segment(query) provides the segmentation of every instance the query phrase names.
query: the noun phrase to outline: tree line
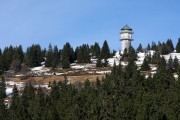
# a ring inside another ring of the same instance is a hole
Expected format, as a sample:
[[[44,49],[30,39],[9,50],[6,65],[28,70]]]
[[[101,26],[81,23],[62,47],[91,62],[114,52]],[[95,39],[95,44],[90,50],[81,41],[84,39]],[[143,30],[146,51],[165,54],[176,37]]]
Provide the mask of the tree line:
[[[172,52],[174,52],[175,49],[177,53],[180,53],[180,38],[179,38],[177,43],[175,47],[174,46],[171,39],[169,39],[165,42],[160,43],[162,42],[159,41],[157,45],[155,42],[152,42],[152,43],[151,47],[149,43],[146,48],[144,50],[153,50],[157,52],[162,55],[164,55],[168,54]],[[143,50],[142,46],[140,43],[138,47],[136,50],[138,52],[143,52]]]
[[[3,74],[4,71],[13,70],[17,72],[21,70],[25,70],[30,67],[34,67],[41,66],[41,62],[45,62],[45,66],[48,67],[57,68],[55,67],[69,68],[71,63],[75,62],[80,63],[91,63],[90,59],[93,58],[107,59],[108,57],[113,56],[113,53],[111,53],[108,44],[106,40],[105,40],[103,44],[102,49],[97,42],[93,45],[89,46],[88,44],[84,44],[79,46],[74,50],[72,46],[68,42],[64,45],[62,49],[60,49],[56,46],[52,46],[50,43],[48,49],[42,49],[40,45],[38,44],[34,44],[27,48],[26,52],[24,52],[21,45],[14,48],[11,44],[9,47],[5,47],[3,51],[0,48],[0,74]]]
[[[105,68],[108,64],[108,63],[107,59],[115,54],[115,51],[111,52],[108,44],[106,40],[105,40],[101,48],[97,42],[93,45],[84,44],[76,47],[75,50],[68,42],[62,47],[64,48],[60,49],[56,46],[49,45],[48,49],[42,49],[40,45],[38,44],[34,44],[27,48],[28,49],[24,52],[21,45],[14,47],[11,44],[9,47],[5,47],[4,50],[0,50],[0,74],[3,74],[4,71],[13,70],[17,72],[21,70],[23,71],[27,71],[29,67],[35,67],[40,66],[42,62],[45,62],[45,66],[55,68],[60,67],[65,68],[69,68],[71,63],[75,62],[80,63],[90,63],[91,58],[93,58],[97,59],[96,67],[100,67],[104,66]],[[160,55],[164,55],[172,52],[176,49],[176,53],[180,53],[180,39],[178,39],[178,42],[175,48],[173,45],[171,39],[168,39],[165,44],[163,41],[163,43],[159,42],[157,46],[155,42],[152,42],[152,45],[148,44],[147,48],[142,48],[142,46],[140,43],[139,47],[135,50],[131,45],[128,52],[125,48],[125,50],[121,60],[126,61],[130,59],[134,59],[135,60],[137,56],[136,52],[145,52],[148,50],[152,50],[156,51],[152,58],[151,57],[147,57],[148,61],[151,63],[157,64]]]

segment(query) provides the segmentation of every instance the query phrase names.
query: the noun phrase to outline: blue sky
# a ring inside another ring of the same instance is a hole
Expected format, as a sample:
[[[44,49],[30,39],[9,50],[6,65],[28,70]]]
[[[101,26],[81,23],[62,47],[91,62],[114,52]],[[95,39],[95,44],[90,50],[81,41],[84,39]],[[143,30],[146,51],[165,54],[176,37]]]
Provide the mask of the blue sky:
[[[103,41],[107,40],[111,50],[118,50],[121,48],[120,37],[119,33],[121,28],[126,24],[127,24],[133,29],[134,33],[132,45],[136,48],[140,43],[145,47],[149,43],[161,41],[161,42],[165,41],[169,38],[171,38],[175,46],[180,35],[180,0],[151,0],[147,1],[143,0],[0,0],[0,48],[11,45],[15,46],[20,44],[23,45],[24,50],[32,44],[40,44],[43,48],[46,47],[47,48],[49,44],[56,45],[60,48],[68,41],[75,49],[75,47],[84,43],[93,44],[97,42],[102,46]]]

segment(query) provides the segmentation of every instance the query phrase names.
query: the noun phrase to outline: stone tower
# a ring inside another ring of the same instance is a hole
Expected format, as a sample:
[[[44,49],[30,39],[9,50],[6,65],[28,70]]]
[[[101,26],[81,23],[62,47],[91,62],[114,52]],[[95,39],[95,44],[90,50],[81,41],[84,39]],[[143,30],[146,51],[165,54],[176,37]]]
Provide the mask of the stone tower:
[[[131,44],[131,41],[133,41],[132,36],[134,32],[132,30],[132,28],[131,28],[126,24],[121,30],[120,32],[121,38],[120,40],[122,41],[121,52],[122,54],[126,48],[128,50]]]

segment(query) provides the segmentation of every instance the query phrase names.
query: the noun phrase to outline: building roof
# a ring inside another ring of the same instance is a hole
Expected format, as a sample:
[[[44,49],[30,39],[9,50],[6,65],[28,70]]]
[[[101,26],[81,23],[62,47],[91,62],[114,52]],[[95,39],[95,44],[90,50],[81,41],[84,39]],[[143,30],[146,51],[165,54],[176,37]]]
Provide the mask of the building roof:
[[[131,29],[127,24],[120,30],[128,30],[132,31],[132,27]]]

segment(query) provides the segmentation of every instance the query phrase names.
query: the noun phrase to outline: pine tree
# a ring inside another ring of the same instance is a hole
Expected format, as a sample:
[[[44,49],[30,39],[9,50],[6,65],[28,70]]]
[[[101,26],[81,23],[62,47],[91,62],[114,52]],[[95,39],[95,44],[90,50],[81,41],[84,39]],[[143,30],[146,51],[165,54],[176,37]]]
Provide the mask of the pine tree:
[[[10,119],[21,119],[21,112],[20,114],[21,110],[20,112],[21,107],[20,100],[19,92],[15,84],[13,88],[13,94],[12,92],[13,97],[12,95],[12,101],[9,109],[10,111],[10,116],[9,114]]]
[[[125,68],[126,77],[127,79],[131,78],[135,70],[136,71],[137,70],[137,66],[135,64],[133,59],[130,59],[128,62],[128,64]]]
[[[42,61],[43,61],[42,51],[41,50],[41,46],[38,44],[33,44],[33,45],[27,48],[25,59],[24,61],[27,66],[31,67],[35,67],[40,66]]]
[[[171,39],[169,39],[166,41],[166,45],[168,52],[169,53],[170,53],[174,51],[174,47]]]
[[[3,54],[4,62],[3,60],[4,64],[3,62],[3,68],[5,71],[9,70],[11,64],[13,59],[14,49],[11,44],[10,47],[5,47],[4,52],[3,50]]]
[[[100,57],[100,47],[98,43],[96,41],[93,48],[93,55],[96,56],[96,59],[99,55]]]
[[[143,52],[142,47],[142,45],[140,43],[136,51],[139,52]]]
[[[4,70],[4,65],[3,62],[4,64],[4,59],[3,55],[0,55],[0,75],[2,75]]]
[[[83,55],[81,48],[79,47],[76,48],[77,61],[78,63],[82,63],[83,56],[82,53]]]
[[[32,119],[31,113],[32,115],[32,109],[30,108],[34,106],[31,106],[33,102],[33,101],[35,98],[35,90],[31,83],[30,83],[26,84],[26,85],[24,89],[23,93],[20,100],[21,102],[21,111],[20,112],[24,114],[21,114],[21,118],[23,119],[27,118],[28,119]]]
[[[57,46],[54,46],[53,54],[52,67],[54,68],[58,67],[57,66],[60,62],[60,57],[59,53],[58,48]]]
[[[65,68],[69,68],[70,67],[70,63],[74,62],[74,53],[73,49],[69,43],[66,43],[63,48],[62,51],[62,67]]]
[[[45,65],[47,67],[52,67],[53,55],[53,49],[51,44],[49,44],[49,46],[46,58]]]
[[[137,60],[137,53],[136,53],[134,48],[131,46],[129,48],[129,53],[128,51],[129,56],[128,54],[129,59],[128,57],[129,61],[133,61]]]
[[[99,56],[96,64],[96,67],[102,67],[102,65],[101,58]]]
[[[5,78],[2,76],[1,75],[0,82],[0,92],[1,90],[0,95],[0,99],[4,99],[6,96],[6,91],[5,84],[6,86],[5,82]]]
[[[5,84],[5,80],[3,76],[1,76],[0,81],[0,119],[2,119],[2,120],[7,117],[7,112],[6,107],[4,103],[4,99],[6,96],[6,91]]]
[[[168,59],[167,69],[169,73],[173,73],[173,63],[174,65],[172,57],[170,55],[169,61]]]
[[[127,49],[125,47],[123,54],[121,58],[121,61],[126,61],[127,62],[128,61],[128,57],[129,57]]]
[[[164,57],[162,56],[158,62],[158,70],[157,68],[158,72],[166,72],[166,65],[167,65]]]
[[[157,64],[160,58],[160,56],[159,52],[155,52],[152,57],[151,62],[153,64]]]
[[[88,45],[84,44],[83,45],[78,47],[77,50],[77,62],[80,63],[89,63],[90,61],[90,50]]]
[[[21,65],[23,61],[24,57],[24,55],[23,50],[21,45],[18,47],[14,48],[13,60],[12,60],[10,68],[14,70],[15,70],[15,72],[19,71],[21,69]]]
[[[165,43],[163,41],[162,47],[161,54],[164,55],[168,54],[169,52]]]
[[[66,57],[64,58],[63,58],[62,62],[62,66],[64,69],[69,68],[70,68],[70,63],[68,58]]]
[[[146,71],[150,70],[150,67],[146,58],[145,57],[142,65],[141,64],[141,69],[142,71]]]
[[[37,93],[33,102],[31,105],[32,111],[32,118],[36,120],[38,120],[43,119],[43,115],[45,110],[45,101],[44,94],[41,88],[40,89],[40,85],[38,89],[37,88]]]
[[[19,45],[19,46],[15,48],[13,58],[13,60],[17,59],[21,61],[19,62],[22,62],[24,57],[24,53],[22,47],[22,45]]]
[[[180,39],[179,37],[178,42],[176,46],[176,52],[179,53],[180,53]]]
[[[110,51],[107,41],[105,40],[102,47],[101,52],[101,57],[102,59],[106,59],[109,58],[110,54]]]
[[[157,51],[161,53],[162,53],[163,44],[166,45],[164,43],[162,44],[159,40],[157,47]]]
[[[147,50],[150,50],[151,48],[149,43],[148,42]]]
[[[175,57],[173,63],[173,67],[175,72],[178,72],[179,61],[175,55]]]
[[[155,42],[153,40],[151,47],[152,45],[151,50],[157,51],[157,47]]]

